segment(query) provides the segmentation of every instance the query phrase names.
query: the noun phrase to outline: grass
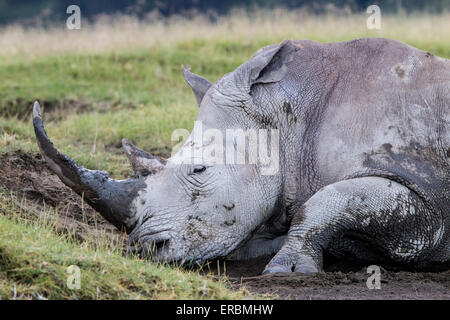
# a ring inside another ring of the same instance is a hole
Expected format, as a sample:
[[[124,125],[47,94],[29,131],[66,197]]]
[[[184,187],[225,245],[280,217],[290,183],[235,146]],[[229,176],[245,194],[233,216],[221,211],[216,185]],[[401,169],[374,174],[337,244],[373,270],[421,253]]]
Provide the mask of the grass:
[[[21,149],[34,154],[37,150],[30,117],[32,100],[39,99],[43,105],[47,132],[58,148],[80,164],[89,168],[107,170],[113,177],[120,178],[131,175],[131,170],[120,148],[121,138],[127,138],[141,148],[166,157],[171,151],[171,134],[174,129],[181,128],[191,129],[198,111],[194,97],[181,75],[181,65],[191,65],[192,71],[215,81],[245,61],[262,46],[288,39],[310,39],[325,42],[343,41],[361,37],[386,37],[396,39],[446,58],[450,58],[450,13],[440,15],[382,16],[382,30],[370,30],[366,28],[365,14],[331,14],[318,17],[299,11],[256,11],[248,15],[238,11],[213,23],[204,17],[190,19],[175,17],[168,20],[153,18],[148,21],[138,21],[129,17],[102,18],[92,24],[84,23],[81,31],[68,31],[62,25],[47,29],[26,29],[20,26],[10,26],[0,29],[0,153]],[[122,257],[119,249],[113,250],[87,242],[81,245],[69,237],[57,234],[53,227],[13,218],[15,210],[9,195],[0,198],[0,206],[7,215],[0,215],[0,298],[13,298],[14,289],[24,297],[69,298],[212,298],[243,297],[242,293],[227,290],[225,284],[168,266],[155,265],[133,258]],[[82,266],[85,287],[77,293],[67,289],[65,269],[70,263]],[[203,297],[203,284],[207,280],[207,294]]]
[[[127,138],[143,149],[167,156],[172,148],[171,133],[178,128],[191,129],[197,113],[194,97],[185,83],[180,71],[182,65],[190,65],[193,71],[215,81],[245,61],[262,46],[289,38],[296,39],[307,38],[320,41],[341,41],[362,37],[387,37],[397,39],[444,57],[450,57],[450,14],[435,16],[383,16],[382,30],[367,30],[364,15],[310,16],[301,11],[256,11],[249,17],[238,11],[233,15],[219,19],[214,25],[201,16],[193,20],[177,18],[167,21],[139,22],[128,17],[104,19],[92,24],[85,24],[81,31],[70,31],[57,27],[48,30],[27,29],[17,26],[5,27],[0,33],[0,59],[0,72],[3,76],[0,85],[0,136],[0,145],[5,150],[20,148],[36,152],[31,122],[23,117],[30,115],[32,100],[39,99],[46,106],[62,105],[71,100],[83,101],[93,108],[87,113],[76,113],[64,110],[60,121],[47,121],[46,125],[50,136],[58,146],[81,164],[91,168],[99,168],[110,171],[113,176],[120,177],[130,174],[124,157],[119,150],[121,138]]]
[[[175,266],[149,263],[136,257],[124,257],[119,245],[113,246],[98,239],[89,239],[80,245],[71,235],[62,233],[56,227],[55,218],[57,214],[50,209],[41,211],[39,219],[35,220],[24,219],[19,207],[5,195],[0,193],[0,299],[7,299],[204,299],[238,299],[251,297],[245,290],[231,291],[223,280],[214,280],[208,276],[200,276],[197,272],[187,271]],[[80,289],[67,286],[70,274],[68,270],[70,266],[80,267]]]

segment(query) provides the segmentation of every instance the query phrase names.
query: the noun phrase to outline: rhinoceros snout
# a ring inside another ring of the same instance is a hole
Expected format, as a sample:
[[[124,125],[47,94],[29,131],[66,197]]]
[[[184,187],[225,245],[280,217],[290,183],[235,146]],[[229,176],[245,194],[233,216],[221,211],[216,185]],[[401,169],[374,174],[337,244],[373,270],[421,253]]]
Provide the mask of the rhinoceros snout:
[[[169,252],[170,248],[172,244],[172,240],[168,233],[169,229],[159,230],[149,229],[148,227],[142,226],[136,230],[136,229],[130,234],[129,243],[131,247],[131,252],[137,254],[142,257],[152,257],[158,259],[167,256]]]

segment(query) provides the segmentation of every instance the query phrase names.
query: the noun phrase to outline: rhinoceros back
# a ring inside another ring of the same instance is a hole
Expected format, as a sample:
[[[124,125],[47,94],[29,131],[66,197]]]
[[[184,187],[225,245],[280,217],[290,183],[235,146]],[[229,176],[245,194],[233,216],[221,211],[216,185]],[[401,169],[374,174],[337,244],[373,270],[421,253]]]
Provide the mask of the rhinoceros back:
[[[290,71],[281,82],[272,87],[275,92],[283,91],[283,96],[293,103],[292,111],[300,121],[293,123],[299,133],[297,161],[300,180],[307,187],[301,187],[300,192],[309,196],[323,186],[337,181],[360,176],[383,176],[403,184],[415,192],[436,212],[448,221],[450,214],[450,61],[393,40],[385,39],[361,39],[348,42],[325,44],[310,41],[296,41],[297,45],[302,48],[289,65]]]

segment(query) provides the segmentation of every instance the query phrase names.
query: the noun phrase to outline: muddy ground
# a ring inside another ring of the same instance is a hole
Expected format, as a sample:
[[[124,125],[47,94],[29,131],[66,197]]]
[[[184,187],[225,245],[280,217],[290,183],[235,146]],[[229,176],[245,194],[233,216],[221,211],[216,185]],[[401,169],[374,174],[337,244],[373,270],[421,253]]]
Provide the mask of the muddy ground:
[[[381,276],[381,290],[368,290],[366,283],[368,276],[365,265],[349,261],[337,261],[330,259],[327,263],[326,272],[313,275],[303,275],[292,273],[260,276],[265,264],[269,261],[270,257],[263,257],[249,261],[212,261],[203,270],[210,270],[217,274],[226,274],[230,280],[231,286],[238,287],[243,285],[251,292],[262,294],[270,294],[282,299],[450,299],[450,270],[439,272],[412,272],[400,271],[394,267],[388,266],[383,266]],[[83,204],[80,197],[62,183],[48,168],[40,156],[20,152],[16,152],[0,156],[0,187],[5,193],[14,192],[17,198],[14,203],[30,215],[30,219],[38,217],[45,208],[51,207],[58,208],[58,228],[63,232],[69,232],[82,242],[87,237],[107,237],[109,241],[118,241],[122,235],[91,208],[87,204]],[[0,210],[0,215],[8,213]]]

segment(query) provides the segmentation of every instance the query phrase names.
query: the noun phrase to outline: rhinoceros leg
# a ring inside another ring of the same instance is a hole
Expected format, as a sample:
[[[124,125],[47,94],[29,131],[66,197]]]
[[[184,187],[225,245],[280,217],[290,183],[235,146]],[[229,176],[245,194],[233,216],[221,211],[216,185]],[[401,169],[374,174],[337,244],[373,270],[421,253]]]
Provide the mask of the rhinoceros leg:
[[[283,244],[286,239],[285,235],[273,238],[273,236],[261,234],[262,235],[257,235],[251,239],[242,247],[238,249],[226,258],[233,260],[246,260],[268,255],[271,255],[279,251]]]
[[[373,251],[379,253],[384,257],[400,262],[413,263],[419,263],[436,254],[436,251],[441,250],[444,230],[442,217],[428,208],[415,192],[400,184],[383,178],[375,177],[362,177],[343,181],[324,187],[306,202],[293,219],[286,241],[280,250],[266,267],[264,273],[289,272],[314,273],[322,270],[323,250],[333,246],[332,242],[347,236],[358,241],[349,241],[353,246],[359,241],[363,246],[352,252],[361,252],[370,247],[372,252],[367,252],[366,257],[373,256]]]

